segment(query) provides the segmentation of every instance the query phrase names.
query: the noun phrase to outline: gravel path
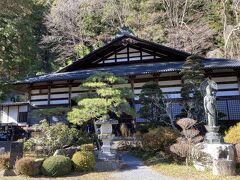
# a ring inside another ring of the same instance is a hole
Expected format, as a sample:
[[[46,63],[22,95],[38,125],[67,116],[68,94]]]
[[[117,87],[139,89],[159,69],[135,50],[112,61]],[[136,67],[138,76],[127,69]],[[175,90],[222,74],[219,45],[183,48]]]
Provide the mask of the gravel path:
[[[114,179],[125,180],[173,180],[173,179],[162,175],[154,171],[148,167],[143,164],[140,160],[132,156],[126,154],[124,155],[123,155],[122,159],[127,165],[128,163],[128,168],[125,170],[113,173],[112,176]]]

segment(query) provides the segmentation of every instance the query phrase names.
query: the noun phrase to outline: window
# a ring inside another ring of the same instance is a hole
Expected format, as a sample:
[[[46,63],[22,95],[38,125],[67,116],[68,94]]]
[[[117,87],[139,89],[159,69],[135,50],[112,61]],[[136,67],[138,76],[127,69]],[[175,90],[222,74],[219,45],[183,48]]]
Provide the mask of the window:
[[[19,115],[18,122],[27,122],[28,114],[28,112],[19,112]]]

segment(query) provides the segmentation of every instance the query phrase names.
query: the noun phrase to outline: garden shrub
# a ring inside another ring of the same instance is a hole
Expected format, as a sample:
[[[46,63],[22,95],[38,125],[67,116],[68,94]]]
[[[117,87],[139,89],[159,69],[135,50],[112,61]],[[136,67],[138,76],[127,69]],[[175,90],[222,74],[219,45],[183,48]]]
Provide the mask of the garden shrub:
[[[35,166],[35,162],[33,158],[25,157],[27,158],[22,158],[16,161],[16,162],[15,166],[17,174],[22,175],[31,176],[35,176],[39,174],[40,170]]]
[[[72,168],[72,163],[70,158],[60,155],[55,155],[57,156],[52,156],[48,158],[43,162],[41,170],[43,174],[43,175],[47,176],[56,177],[66,175],[70,173]]]
[[[8,169],[9,167],[9,165],[10,155],[6,153],[2,154],[0,156],[0,170],[4,169]]]
[[[227,132],[226,130],[225,133],[224,141],[227,143],[237,144],[240,143],[240,132],[239,134],[240,130],[240,123],[237,123],[236,125],[229,128]]]
[[[24,142],[24,148],[23,146],[24,151],[33,151],[34,149],[34,147],[35,143],[31,140],[33,139],[28,139],[28,140]]]
[[[181,134],[181,136],[177,138],[177,143],[176,143],[172,145],[171,144],[170,151],[182,158],[185,158],[186,164],[187,166],[192,160],[193,156],[192,151],[194,146],[199,143],[203,140],[203,138],[200,134],[199,135],[200,131],[193,127],[195,126],[197,121],[190,118],[183,118],[179,120],[178,119],[177,123],[181,128],[182,129]]]
[[[93,171],[95,169],[96,163],[95,158],[93,153],[89,151],[79,151],[81,152],[77,152],[73,155],[72,160],[74,164],[74,167],[76,171],[84,172]]]
[[[167,127],[158,127],[160,128],[150,129],[148,133],[144,134],[143,133],[142,143],[143,149],[146,151],[156,151],[163,150],[175,141],[177,136],[175,131],[171,128]]]
[[[94,145],[92,144],[84,144],[82,145],[81,146],[81,150],[84,151],[89,151],[93,152],[94,148]]]

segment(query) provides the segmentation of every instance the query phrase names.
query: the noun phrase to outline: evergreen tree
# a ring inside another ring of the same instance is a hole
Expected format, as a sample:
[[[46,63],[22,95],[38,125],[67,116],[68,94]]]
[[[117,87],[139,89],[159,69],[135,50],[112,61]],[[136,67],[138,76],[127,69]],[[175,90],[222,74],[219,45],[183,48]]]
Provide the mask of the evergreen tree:
[[[189,56],[184,64],[180,73],[181,76],[182,74],[182,81],[183,83],[181,91],[182,103],[182,107],[183,105],[182,113],[178,116],[181,117],[186,117],[194,119],[200,121],[204,120],[203,98],[199,89],[201,83],[204,79],[204,69],[203,71],[204,66],[202,63],[201,58],[195,55],[191,56]]]
[[[164,103],[163,100],[164,97],[160,88],[157,82],[147,82],[147,83],[143,85],[142,90],[140,96],[140,101],[142,105],[139,112],[141,117],[147,120],[149,124],[151,127],[155,127],[163,125],[170,125],[170,120],[167,114],[166,113],[166,108]]]
[[[131,94],[129,90],[125,88],[117,88],[113,85],[127,83],[123,78],[117,77],[110,73],[98,73],[88,78],[82,85],[83,88],[88,89],[88,93],[84,94],[78,98],[78,106],[74,107],[68,114],[68,119],[71,123],[81,125],[91,120],[94,122],[99,119],[103,119],[107,116],[110,115],[114,118],[120,117],[123,113],[130,115],[135,116],[135,112],[133,108],[131,108],[129,103],[127,99],[131,98]]]

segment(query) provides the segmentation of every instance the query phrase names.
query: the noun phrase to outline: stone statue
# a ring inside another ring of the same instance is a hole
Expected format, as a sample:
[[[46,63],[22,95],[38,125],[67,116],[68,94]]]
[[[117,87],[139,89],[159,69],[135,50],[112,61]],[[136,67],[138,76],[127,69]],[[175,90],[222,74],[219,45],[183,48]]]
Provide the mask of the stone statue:
[[[200,89],[202,94],[204,98],[204,108],[207,119],[207,126],[210,127],[216,127],[217,125],[217,118],[216,101],[216,93],[218,88],[216,83],[208,78],[202,82],[200,86]]]
[[[207,123],[209,127],[213,127],[217,126],[217,119],[216,102],[216,97],[217,85],[214,81],[208,80],[208,85],[206,87],[206,95],[204,97],[204,106],[205,112],[207,116]]]

